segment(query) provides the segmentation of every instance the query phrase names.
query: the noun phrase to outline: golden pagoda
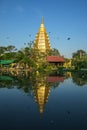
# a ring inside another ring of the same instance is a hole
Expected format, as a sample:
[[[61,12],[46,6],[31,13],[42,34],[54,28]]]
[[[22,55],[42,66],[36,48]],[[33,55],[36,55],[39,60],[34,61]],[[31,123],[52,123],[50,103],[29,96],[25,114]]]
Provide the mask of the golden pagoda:
[[[42,52],[46,52],[50,50],[51,48],[50,49],[50,44],[49,37],[44,26],[44,19],[42,16],[42,20],[38,33],[37,32],[36,37],[34,43],[34,49],[37,51]]]

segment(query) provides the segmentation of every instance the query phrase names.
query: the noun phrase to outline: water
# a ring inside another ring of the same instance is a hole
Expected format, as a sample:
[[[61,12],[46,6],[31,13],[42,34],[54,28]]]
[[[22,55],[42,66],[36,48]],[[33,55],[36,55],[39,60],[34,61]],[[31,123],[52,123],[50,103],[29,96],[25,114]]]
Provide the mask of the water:
[[[51,130],[78,130],[76,129],[83,130],[87,130],[87,74],[85,73],[72,73],[68,72],[61,75],[57,74],[44,75],[37,73],[32,74],[24,73],[16,73],[18,74],[13,73],[8,75],[9,74],[1,74],[0,77],[0,130],[46,130],[50,129]]]

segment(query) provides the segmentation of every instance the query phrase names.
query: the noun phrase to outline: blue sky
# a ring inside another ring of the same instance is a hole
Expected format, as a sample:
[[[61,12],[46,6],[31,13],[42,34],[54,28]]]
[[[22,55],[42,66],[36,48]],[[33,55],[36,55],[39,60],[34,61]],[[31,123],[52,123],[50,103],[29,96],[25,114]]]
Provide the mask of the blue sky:
[[[52,49],[53,48],[57,48],[61,54],[62,55],[64,55],[66,57],[71,57],[73,52],[75,52],[80,49],[82,49],[86,51],[87,53],[87,0],[0,0],[0,46],[3,46],[14,45],[19,49],[24,47],[24,43],[28,43],[30,41],[34,40],[37,32],[38,32],[41,22],[42,16],[44,16],[44,21],[45,27],[50,39]],[[68,37],[72,38],[69,40],[67,40]],[[31,38],[30,36],[31,33]]]

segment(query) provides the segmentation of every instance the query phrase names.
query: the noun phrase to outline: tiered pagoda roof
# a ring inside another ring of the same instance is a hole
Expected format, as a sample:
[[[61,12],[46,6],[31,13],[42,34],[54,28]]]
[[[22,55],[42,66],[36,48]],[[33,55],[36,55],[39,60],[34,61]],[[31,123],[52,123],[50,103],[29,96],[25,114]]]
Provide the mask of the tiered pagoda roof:
[[[50,44],[49,37],[46,31],[44,24],[44,19],[42,16],[42,20],[38,33],[36,34],[36,38],[34,42],[34,49],[41,52],[48,52],[46,51],[50,50]]]

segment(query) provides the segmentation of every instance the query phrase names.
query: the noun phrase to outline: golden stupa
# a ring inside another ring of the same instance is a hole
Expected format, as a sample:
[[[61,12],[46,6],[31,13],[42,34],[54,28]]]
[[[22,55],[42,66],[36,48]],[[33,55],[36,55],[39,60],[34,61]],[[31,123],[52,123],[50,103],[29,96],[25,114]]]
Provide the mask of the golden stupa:
[[[44,19],[42,16],[42,20],[38,33],[37,32],[36,37],[34,43],[34,48],[36,51],[43,52],[48,52],[51,48],[50,49],[50,44],[49,37],[44,26]]]

